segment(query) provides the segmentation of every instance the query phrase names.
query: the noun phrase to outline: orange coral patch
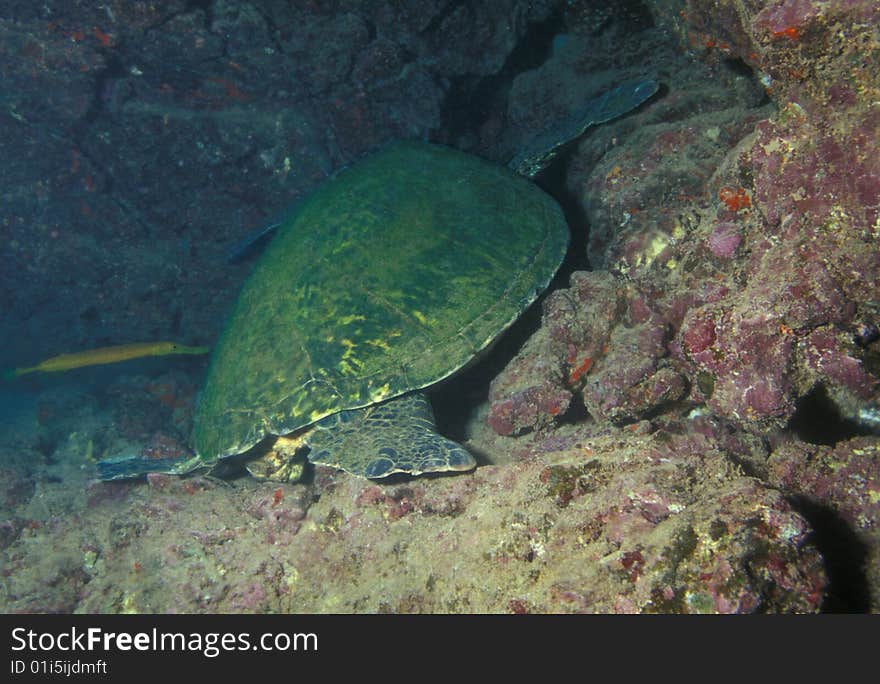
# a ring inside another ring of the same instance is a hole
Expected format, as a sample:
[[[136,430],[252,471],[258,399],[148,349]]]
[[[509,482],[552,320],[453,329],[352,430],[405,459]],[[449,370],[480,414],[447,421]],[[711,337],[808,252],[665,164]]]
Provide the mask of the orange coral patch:
[[[719,198],[726,206],[731,211],[736,212],[744,208],[749,208],[751,204],[750,198],[746,190],[742,188],[738,188],[722,187],[719,192]]]

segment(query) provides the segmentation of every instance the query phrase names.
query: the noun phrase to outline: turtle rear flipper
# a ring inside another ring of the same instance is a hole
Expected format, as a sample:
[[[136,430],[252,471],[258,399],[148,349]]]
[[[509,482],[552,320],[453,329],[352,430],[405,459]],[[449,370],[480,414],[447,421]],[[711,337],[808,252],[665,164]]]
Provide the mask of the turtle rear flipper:
[[[361,409],[342,411],[317,422],[307,441],[311,449],[308,456],[311,463],[339,468],[353,474],[373,479],[381,478],[398,473],[417,475],[430,472],[467,471],[477,466],[474,457],[459,444],[437,433],[432,409],[426,396],[418,391],[387,402]]]
[[[126,479],[140,477],[152,473],[179,474],[189,472],[196,464],[192,455],[164,458],[150,458],[137,454],[105,459],[97,462],[98,476],[100,480],[106,481]]]

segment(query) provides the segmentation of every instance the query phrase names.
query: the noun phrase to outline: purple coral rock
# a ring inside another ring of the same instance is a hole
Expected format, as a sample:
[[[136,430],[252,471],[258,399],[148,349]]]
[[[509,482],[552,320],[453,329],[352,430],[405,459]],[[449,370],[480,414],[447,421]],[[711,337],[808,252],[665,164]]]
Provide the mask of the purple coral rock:
[[[654,314],[646,321],[634,327],[616,326],[610,340],[608,351],[589,378],[583,391],[584,404],[594,417],[620,422],[639,419],[663,403],[680,398],[684,393],[686,384],[679,374],[668,368],[661,368],[659,364],[666,353],[667,325],[660,316]]]
[[[795,391],[791,370],[795,362],[792,339],[773,317],[753,311],[749,308],[737,307],[731,311],[719,312],[701,308],[689,312],[679,334],[682,348],[686,355],[700,370],[710,373],[714,379],[714,390],[708,404],[711,409],[721,415],[739,420],[758,421],[767,419],[782,420],[790,416],[794,408]]]
[[[839,444],[833,448],[812,446],[808,448],[796,443],[786,444],[775,450],[769,460],[771,482],[785,491],[808,495],[826,505],[833,506],[854,528],[869,531],[873,530],[880,522],[880,444],[875,437],[857,437]]]
[[[511,435],[536,428],[551,421],[553,417],[567,411],[571,398],[571,392],[548,383],[538,386],[529,387],[507,398],[492,404],[487,421],[488,425],[499,435]]]
[[[742,238],[740,228],[737,224],[730,222],[719,222],[707,240],[710,251],[718,258],[727,259],[731,258],[734,254],[740,243]]]
[[[769,335],[755,334],[742,340],[743,347],[733,371],[716,378],[715,389],[709,404],[711,408],[724,415],[748,421],[753,421],[774,418],[784,419],[790,416],[794,409],[791,383],[787,371],[791,349],[790,341]]]
[[[870,399],[877,387],[877,381],[864,370],[860,361],[848,354],[839,337],[826,327],[812,332],[806,339],[804,343],[807,367],[815,373],[848,390],[861,399]]]
[[[779,35],[790,29],[801,29],[813,18],[821,12],[811,0],[781,0],[766,7],[758,14],[755,20],[755,26],[765,28],[775,35]]]
[[[716,324],[714,316],[711,311],[694,310],[688,314],[682,327],[681,337],[684,350],[698,363],[712,358],[711,353],[707,356],[705,353],[710,351],[716,340]]]
[[[601,348],[619,315],[621,301],[619,284],[610,273],[603,271],[593,272],[574,272],[571,277],[571,287],[567,290],[551,293],[547,298],[544,305],[544,324],[549,330],[550,336],[554,341],[566,344],[572,344],[587,356],[595,356]]]

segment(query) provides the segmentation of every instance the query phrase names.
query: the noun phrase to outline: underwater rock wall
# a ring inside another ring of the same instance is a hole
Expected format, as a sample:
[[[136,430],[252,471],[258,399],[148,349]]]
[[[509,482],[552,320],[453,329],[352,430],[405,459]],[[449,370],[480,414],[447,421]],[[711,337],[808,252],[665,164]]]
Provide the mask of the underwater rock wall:
[[[529,26],[548,17],[551,2],[448,3],[437,0],[295,3],[170,1],[144,4],[134,2],[7,4],[0,11],[0,75],[5,83],[0,125],[3,130],[5,209],[1,243],[0,296],[6,314],[0,323],[5,355],[0,366],[20,366],[62,352],[116,343],[172,338],[211,343],[250,265],[226,263],[228,247],[278,214],[336,170],[384,142],[398,138],[426,138],[444,126],[446,99],[454,83],[496,74]]]
[[[766,476],[817,516],[841,514],[851,522],[853,506],[866,516],[853,525],[866,549],[856,563],[871,576],[874,601],[877,595],[878,542],[872,505],[879,481],[877,464],[853,455],[849,441],[876,432],[880,386],[880,304],[876,298],[880,281],[880,158],[875,154],[880,136],[878,6],[871,2],[697,2],[659,3],[653,8],[660,25],[679,36],[689,55],[700,58],[717,80],[690,81],[693,71],[663,74],[666,96],[624,120],[583,141],[570,165],[567,186],[590,223],[586,247],[593,272],[572,274],[570,288],[552,293],[545,301],[542,327],[492,385],[487,423],[497,434],[548,433],[569,421],[573,405],[589,413],[588,430],[596,434],[615,425],[650,431],[660,425],[691,432],[709,415],[715,440],[742,431],[771,441],[765,456],[743,458],[753,473],[766,473],[766,463],[785,463],[786,477]],[[838,445],[833,453],[841,472],[859,471],[858,486],[839,482],[830,494],[813,467],[792,462],[794,452],[807,461],[818,447],[799,439],[802,423],[814,423],[811,438]]]

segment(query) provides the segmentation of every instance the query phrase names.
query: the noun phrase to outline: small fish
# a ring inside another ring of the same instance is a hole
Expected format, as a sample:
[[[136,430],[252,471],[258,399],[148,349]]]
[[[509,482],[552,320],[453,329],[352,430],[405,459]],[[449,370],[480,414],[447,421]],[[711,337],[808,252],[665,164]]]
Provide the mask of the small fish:
[[[109,364],[149,356],[161,356],[175,354],[205,354],[210,351],[210,347],[195,347],[168,341],[164,342],[140,343],[106,347],[80,352],[60,355],[48,359],[35,366],[18,368],[7,371],[4,375],[8,378],[14,378],[32,372],[49,372],[64,371],[87,366]]]

